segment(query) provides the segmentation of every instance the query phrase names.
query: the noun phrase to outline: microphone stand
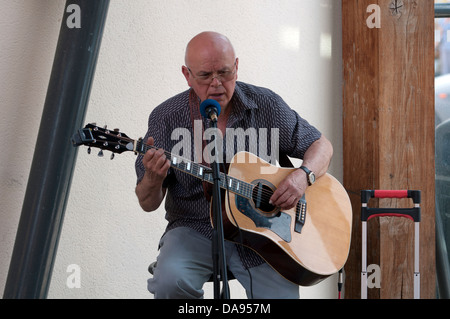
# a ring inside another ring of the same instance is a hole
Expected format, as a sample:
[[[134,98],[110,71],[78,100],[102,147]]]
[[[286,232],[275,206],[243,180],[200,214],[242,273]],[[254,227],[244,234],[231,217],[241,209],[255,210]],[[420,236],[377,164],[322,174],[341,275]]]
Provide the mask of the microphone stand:
[[[225,254],[224,238],[222,214],[222,206],[220,186],[220,173],[218,155],[216,136],[214,139],[215,147],[215,158],[211,165],[213,180],[213,198],[212,203],[213,207],[213,220],[214,224],[212,244],[213,264],[214,299],[230,299],[229,292],[226,261]],[[217,117],[215,113],[211,117],[213,128],[217,129]],[[223,295],[220,294],[220,282],[221,278],[223,282]]]

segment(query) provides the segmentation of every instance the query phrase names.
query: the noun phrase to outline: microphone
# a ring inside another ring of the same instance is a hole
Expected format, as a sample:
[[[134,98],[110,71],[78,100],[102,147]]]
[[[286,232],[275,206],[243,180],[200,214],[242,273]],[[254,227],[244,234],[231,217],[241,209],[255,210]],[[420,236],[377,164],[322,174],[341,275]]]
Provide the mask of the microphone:
[[[211,119],[213,121],[217,121],[220,114],[221,110],[220,104],[215,100],[211,99],[206,99],[208,100],[203,101],[200,106],[200,112],[203,117]]]

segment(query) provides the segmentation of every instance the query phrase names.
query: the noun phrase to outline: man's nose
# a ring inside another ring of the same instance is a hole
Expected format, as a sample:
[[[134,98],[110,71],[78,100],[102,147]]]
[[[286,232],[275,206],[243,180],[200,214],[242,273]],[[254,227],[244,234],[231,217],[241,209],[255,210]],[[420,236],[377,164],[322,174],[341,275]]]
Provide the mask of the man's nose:
[[[220,79],[220,76],[216,75],[217,76],[213,76],[211,83],[211,86],[217,87],[221,85],[222,85],[222,83]]]

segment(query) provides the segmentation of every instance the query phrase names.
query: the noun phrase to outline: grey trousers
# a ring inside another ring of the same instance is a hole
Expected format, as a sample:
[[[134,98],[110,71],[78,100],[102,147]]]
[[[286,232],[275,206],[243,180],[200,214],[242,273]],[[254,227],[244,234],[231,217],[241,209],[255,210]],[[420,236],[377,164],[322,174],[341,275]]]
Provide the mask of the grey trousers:
[[[168,232],[160,240],[160,251],[153,277],[148,280],[148,290],[153,294],[155,299],[198,299],[203,298],[203,286],[209,279],[213,271],[211,241],[192,229],[183,227],[179,227]],[[299,287],[284,278],[266,264],[246,270],[243,266],[235,244],[225,241],[225,254],[228,268],[244,288],[248,298],[263,299],[299,299]]]

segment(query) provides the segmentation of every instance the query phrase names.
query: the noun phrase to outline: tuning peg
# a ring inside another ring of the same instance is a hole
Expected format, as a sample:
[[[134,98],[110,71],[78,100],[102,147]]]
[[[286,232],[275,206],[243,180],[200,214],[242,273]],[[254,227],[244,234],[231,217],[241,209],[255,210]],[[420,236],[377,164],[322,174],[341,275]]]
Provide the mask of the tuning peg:
[[[87,152],[89,154],[91,154],[91,147],[88,147]]]
[[[113,160],[115,156],[114,152],[113,154],[112,152],[111,155],[110,160]]]
[[[98,157],[103,157],[104,155],[102,150],[100,150],[98,154]]]

